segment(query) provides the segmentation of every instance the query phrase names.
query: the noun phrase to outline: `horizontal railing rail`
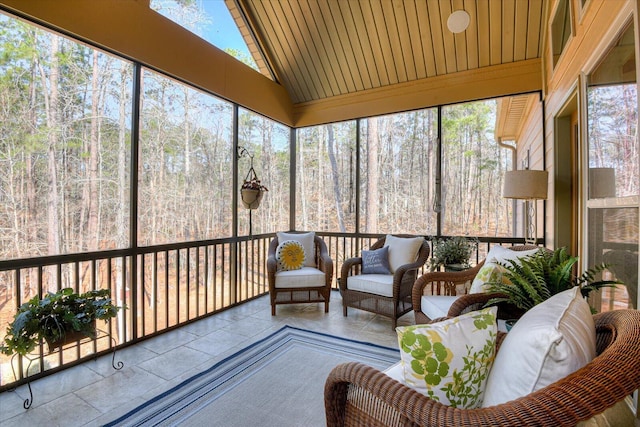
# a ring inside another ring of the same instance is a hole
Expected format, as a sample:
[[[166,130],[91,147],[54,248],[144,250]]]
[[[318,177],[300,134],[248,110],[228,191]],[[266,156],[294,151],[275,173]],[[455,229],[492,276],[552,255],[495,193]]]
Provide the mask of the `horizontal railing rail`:
[[[0,339],[4,338],[7,327],[20,306],[31,298],[68,287],[80,292],[97,289],[110,289],[113,301],[123,308],[116,318],[99,327],[107,333],[94,340],[83,340],[60,351],[49,354],[42,342],[28,359],[37,359],[37,363],[26,364],[22,357],[0,356],[0,392],[115,350],[115,348],[133,344],[266,294],[268,290],[266,266],[269,245],[274,233],[250,236],[208,240],[85,253],[0,261]],[[359,255],[361,250],[369,248],[383,234],[363,234],[320,232],[334,261],[333,287],[337,290],[340,267],[346,259]],[[510,245],[523,243],[523,239],[479,238],[476,252],[471,259],[473,264],[484,258],[492,244]]]

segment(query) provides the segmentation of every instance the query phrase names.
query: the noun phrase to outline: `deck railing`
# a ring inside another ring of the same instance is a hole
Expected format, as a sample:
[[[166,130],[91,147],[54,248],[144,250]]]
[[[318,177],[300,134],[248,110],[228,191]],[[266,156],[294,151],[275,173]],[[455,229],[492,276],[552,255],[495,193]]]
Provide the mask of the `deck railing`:
[[[27,376],[33,380],[114,350],[114,346],[126,346],[216,313],[268,293],[266,262],[269,244],[274,234],[265,234],[256,236],[220,239],[117,250],[6,261],[0,261],[0,340],[4,337],[6,329],[20,305],[36,295],[42,296],[66,287],[82,292],[94,289],[109,289],[116,304],[125,307],[113,321],[98,325],[102,332],[96,340],[85,339],[50,355],[41,343],[29,360],[35,360],[26,373],[27,362],[21,357],[0,356],[0,391],[25,383]],[[358,255],[362,249],[366,249],[382,235],[374,234],[318,233],[325,241],[334,263],[333,285],[336,290],[341,265],[345,259]],[[484,258],[491,245],[498,243],[506,245],[522,243],[522,239],[495,239],[479,238],[479,244],[471,262],[475,263]]]

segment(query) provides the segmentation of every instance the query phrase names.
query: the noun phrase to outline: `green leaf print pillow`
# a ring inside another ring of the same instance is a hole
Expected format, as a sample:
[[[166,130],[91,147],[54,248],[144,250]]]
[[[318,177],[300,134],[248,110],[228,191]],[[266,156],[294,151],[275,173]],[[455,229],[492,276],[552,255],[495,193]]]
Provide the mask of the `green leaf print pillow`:
[[[459,408],[475,408],[481,406],[486,382],[494,360],[497,330],[496,319],[497,307],[492,307],[469,313],[437,323],[420,325],[405,326],[397,328],[404,381],[407,385],[437,401],[446,405]]]

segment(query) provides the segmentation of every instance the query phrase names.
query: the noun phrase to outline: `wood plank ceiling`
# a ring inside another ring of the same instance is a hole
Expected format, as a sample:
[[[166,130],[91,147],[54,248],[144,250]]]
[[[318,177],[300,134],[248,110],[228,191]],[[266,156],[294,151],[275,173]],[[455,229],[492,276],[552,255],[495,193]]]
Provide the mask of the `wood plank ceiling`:
[[[542,47],[544,0],[224,0],[263,73],[283,85],[287,90],[294,104],[307,102],[484,67],[540,58]],[[465,10],[471,17],[468,29],[456,35],[447,29],[447,19],[455,10]]]

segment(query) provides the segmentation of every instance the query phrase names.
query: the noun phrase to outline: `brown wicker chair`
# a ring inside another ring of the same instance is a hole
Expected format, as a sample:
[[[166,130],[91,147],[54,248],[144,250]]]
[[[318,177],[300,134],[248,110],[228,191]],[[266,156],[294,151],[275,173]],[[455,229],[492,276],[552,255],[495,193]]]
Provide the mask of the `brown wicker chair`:
[[[277,270],[276,251],[279,243],[277,236],[270,242],[267,261],[267,269],[272,316],[276,314],[276,304],[283,304],[307,303],[318,302],[324,302],[325,306],[325,313],[329,312],[329,305],[331,289],[331,284],[333,276],[333,262],[328,252],[325,242],[318,236],[314,237],[316,265],[317,270],[324,273],[324,280],[321,286],[304,286],[301,282],[301,286],[295,287],[279,287],[277,277],[279,273]]]
[[[416,261],[412,263],[404,265],[396,270],[393,276],[393,283],[392,296],[385,296],[356,290],[348,289],[347,284],[348,277],[359,273],[363,258],[357,257],[347,259],[342,265],[339,283],[343,306],[343,315],[347,317],[347,308],[351,307],[375,313],[392,319],[392,326],[395,330],[397,323],[397,319],[412,310],[411,299],[412,288],[417,275],[417,269],[423,266],[427,261],[430,250],[428,242],[426,238],[419,249]],[[386,236],[371,245],[370,250],[380,249],[385,245]],[[417,236],[401,235],[395,237],[409,238]]]
[[[483,260],[472,268],[466,270],[455,272],[429,272],[419,277],[414,284],[412,291],[412,302],[416,324],[424,324],[435,320],[428,317],[422,310],[422,297],[425,295],[457,296],[457,287],[463,287],[467,288],[467,284],[472,282],[475,277],[484,264],[485,260]],[[498,317],[502,319],[513,318],[513,307],[509,307],[505,305],[499,305]],[[518,245],[507,248],[516,251],[524,251],[537,248],[537,246],[531,245]],[[470,297],[473,301],[473,296],[478,294],[465,294],[465,298]],[[447,316],[451,316],[450,312]]]
[[[477,409],[458,409],[443,405],[402,384],[376,369],[357,362],[353,362],[339,365],[332,370],[325,383],[325,405],[327,426],[439,426],[443,427],[514,426],[536,426],[551,427],[574,426],[580,421],[589,419],[617,403],[640,387],[640,311],[624,309],[594,315],[597,338],[597,357],[587,365],[565,378],[522,398],[495,406]]]

